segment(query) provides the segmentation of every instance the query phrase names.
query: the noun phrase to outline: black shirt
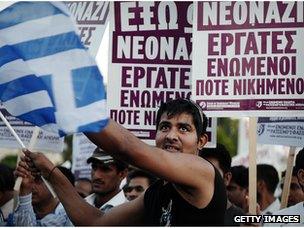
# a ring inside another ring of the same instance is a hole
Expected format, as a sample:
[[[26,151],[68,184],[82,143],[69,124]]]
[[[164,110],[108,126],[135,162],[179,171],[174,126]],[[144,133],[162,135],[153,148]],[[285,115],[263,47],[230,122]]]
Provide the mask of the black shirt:
[[[157,182],[146,190],[144,199],[145,215],[145,221],[146,225],[157,226],[219,226],[224,224],[224,218],[226,209],[227,197],[224,182],[218,171],[215,168],[214,192],[213,196],[209,204],[204,209],[199,209],[190,204],[179,194],[171,183],[167,183],[164,185],[162,180],[157,181]]]

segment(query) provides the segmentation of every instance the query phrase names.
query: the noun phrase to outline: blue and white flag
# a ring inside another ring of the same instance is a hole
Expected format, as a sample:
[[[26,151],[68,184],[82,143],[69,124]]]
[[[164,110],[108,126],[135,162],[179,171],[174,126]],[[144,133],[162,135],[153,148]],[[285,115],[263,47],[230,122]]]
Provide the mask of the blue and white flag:
[[[76,132],[98,132],[109,122],[106,108],[106,96],[103,84],[103,79],[94,60],[88,53],[76,33],[76,29],[70,19],[69,14],[63,3],[37,2],[18,2],[0,12],[0,100],[11,115],[34,124],[47,130],[59,133],[61,136]]]

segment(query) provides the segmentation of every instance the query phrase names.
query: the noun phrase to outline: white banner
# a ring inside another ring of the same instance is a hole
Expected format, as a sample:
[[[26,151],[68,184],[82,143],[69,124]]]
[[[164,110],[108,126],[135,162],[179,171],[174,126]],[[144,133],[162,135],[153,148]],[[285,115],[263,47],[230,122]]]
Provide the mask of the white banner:
[[[64,3],[66,3],[70,11],[76,22],[77,26],[79,30],[79,34],[82,42],[89,50],[91,54],[95,57],[97,53],[105,30],[108,22],[109,14],[110,2],[104,1],[68,1]]]
[[[40,131],[36,143],[35,143],[33,151],[58,152],[60,153],[63,152],[64,142],[64,137],[61,138],[57,135],[40,129]],[[18,119],[10,115],[9,114],[4,107],[0,105],[0,109],[2,113],[8,121],[19,137],[26,147],[27,147],[30,141],[35,126],[27,122]],[[0,120],[0,148],[15,149],[20,149],[20,145],[16,140],[2,120]]]
[[[139,138],[154,146],[154,141],[156,133],[155,121],[156,117],[156,113],[161,103],[177,98],[191,98],[191,65],[193,2],[175,2],[171,1],[155,2],[140,1],[138,2],[115,2],[111,8],[110,29],[110,59],[108,83],[108,105],[110,112],[110,117],[128,129]],[[216,139],[216,130],[209,139]],[[210,126],[207,130],[215,129]]]
[[[73,135],[73,147],[72,170],[73,174],[74,172],[75,180],[76,180],[80,178],[86,178],[91,179],[91,165],[87,164],[87,159],[91,156],[93,152],[96,148],[96,145],[92,143],[91,142],[84,134],[80,133],[77,133]]]
[[[258,118],[257,133],[258,137],[257,138],[257,142],[261,144],[283,145],[288,146],[300,147],[304,147],[304,118],[296,117],[292,118],[288,118],[274,117],[268,118]]]
[[[290,116],[295,117],[304,116],[304,66],[303,62],[304,56],[303,46],[304,34],[303,1],[292,2],[264,1],[202,1],[194,3],[193,48],[193,69],[192,92],[193,96],[209,117],[254,116]]]

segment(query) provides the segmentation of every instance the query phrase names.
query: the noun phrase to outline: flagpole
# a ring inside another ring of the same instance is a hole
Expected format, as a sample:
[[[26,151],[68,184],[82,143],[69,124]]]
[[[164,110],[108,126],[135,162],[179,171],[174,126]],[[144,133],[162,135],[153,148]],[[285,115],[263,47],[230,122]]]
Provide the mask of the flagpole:
[[[21,148],[26,150],[26,148],[25,146],[19,137],[10,124],[0,110],[0,117],[1,119],[5,124],[8,128],[19,144],[20,144]],[[35,127],[29,145],[29,150],[32,150],[36,142],[39,132],[39,128],[37,127]],[[17,192],[19,192],[22,181],[22,177],[18,177],[15,182],[14,189]],[[54,197],[56,197],[56,195],[49,183],[42,177],[43,180],[46,185],[53,196]],[[17,162],[20,160],[20,154],[19,152]],[[16,204],[15,205],[16,207]]]

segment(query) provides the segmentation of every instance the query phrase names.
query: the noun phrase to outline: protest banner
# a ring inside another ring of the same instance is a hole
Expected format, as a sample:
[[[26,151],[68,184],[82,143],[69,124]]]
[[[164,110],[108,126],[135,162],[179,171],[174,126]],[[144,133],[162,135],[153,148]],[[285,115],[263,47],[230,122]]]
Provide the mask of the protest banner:
[[[112,47],[109,58],[110,59],[108,83],[108,104],[111,118],[131,131],[139,138],[150,144],[154,144],[155,135],[156,133],[155,126],[156,112],[161,103],[177,98],[191,98],[191,65],[193,2],[177,2],[169,1],[167,2],[114,2],[111,15],[110,24],[110,47]],[[209,135],[213,134],[212,139],[216,139],[216,130]],[[208,128],[209,133],[212,129]]]
[[[194,11],[193,50],[193,71],[192,90],[193,98],[197,101],[210,117],[251,116],[304,116],[304,76],[304,67],[301,61],[304,57],[304,53],[301,49],[304,36],[303,2],[259,2],[255,1],[249,2],[234,2],[195,2]]]
[[[57,135],[40,129],[40,131],[34,146],[33,147],[33,151],[57,152],[62,152],[64,145],[63,138],[61,138]],[[0,105],[0,110],[18,135],[26,148],[29,145],[35,126],[27,122],[18,119],[10,115],[4,107]],[[0,120],[0,147],[10,149],[21,149],[15,138],[11,133],[5,124]]]
[[[76,180],[80,178],[86,178],[91,179],[91,167],[86,161],[92,154],[96,147],[96,145],[91,142],[84,134],[81,133],[77,133],[73,135],[73,150],[72,167],[71,169],[74,175]]]
[[[110,2],[102,1],[66,1],[67,6],[76,22],[77,26],[79,30],[79,34],[82,42],[89,50],[92,56],[96,56],[105,30],[108,23],[108,19],[110,4]]]
[[[285,145],[287,146],[304,147],[304,117],[262,117],[258,119],[258,129],[257,133],[258,135],[257,142],[263,144]]]

